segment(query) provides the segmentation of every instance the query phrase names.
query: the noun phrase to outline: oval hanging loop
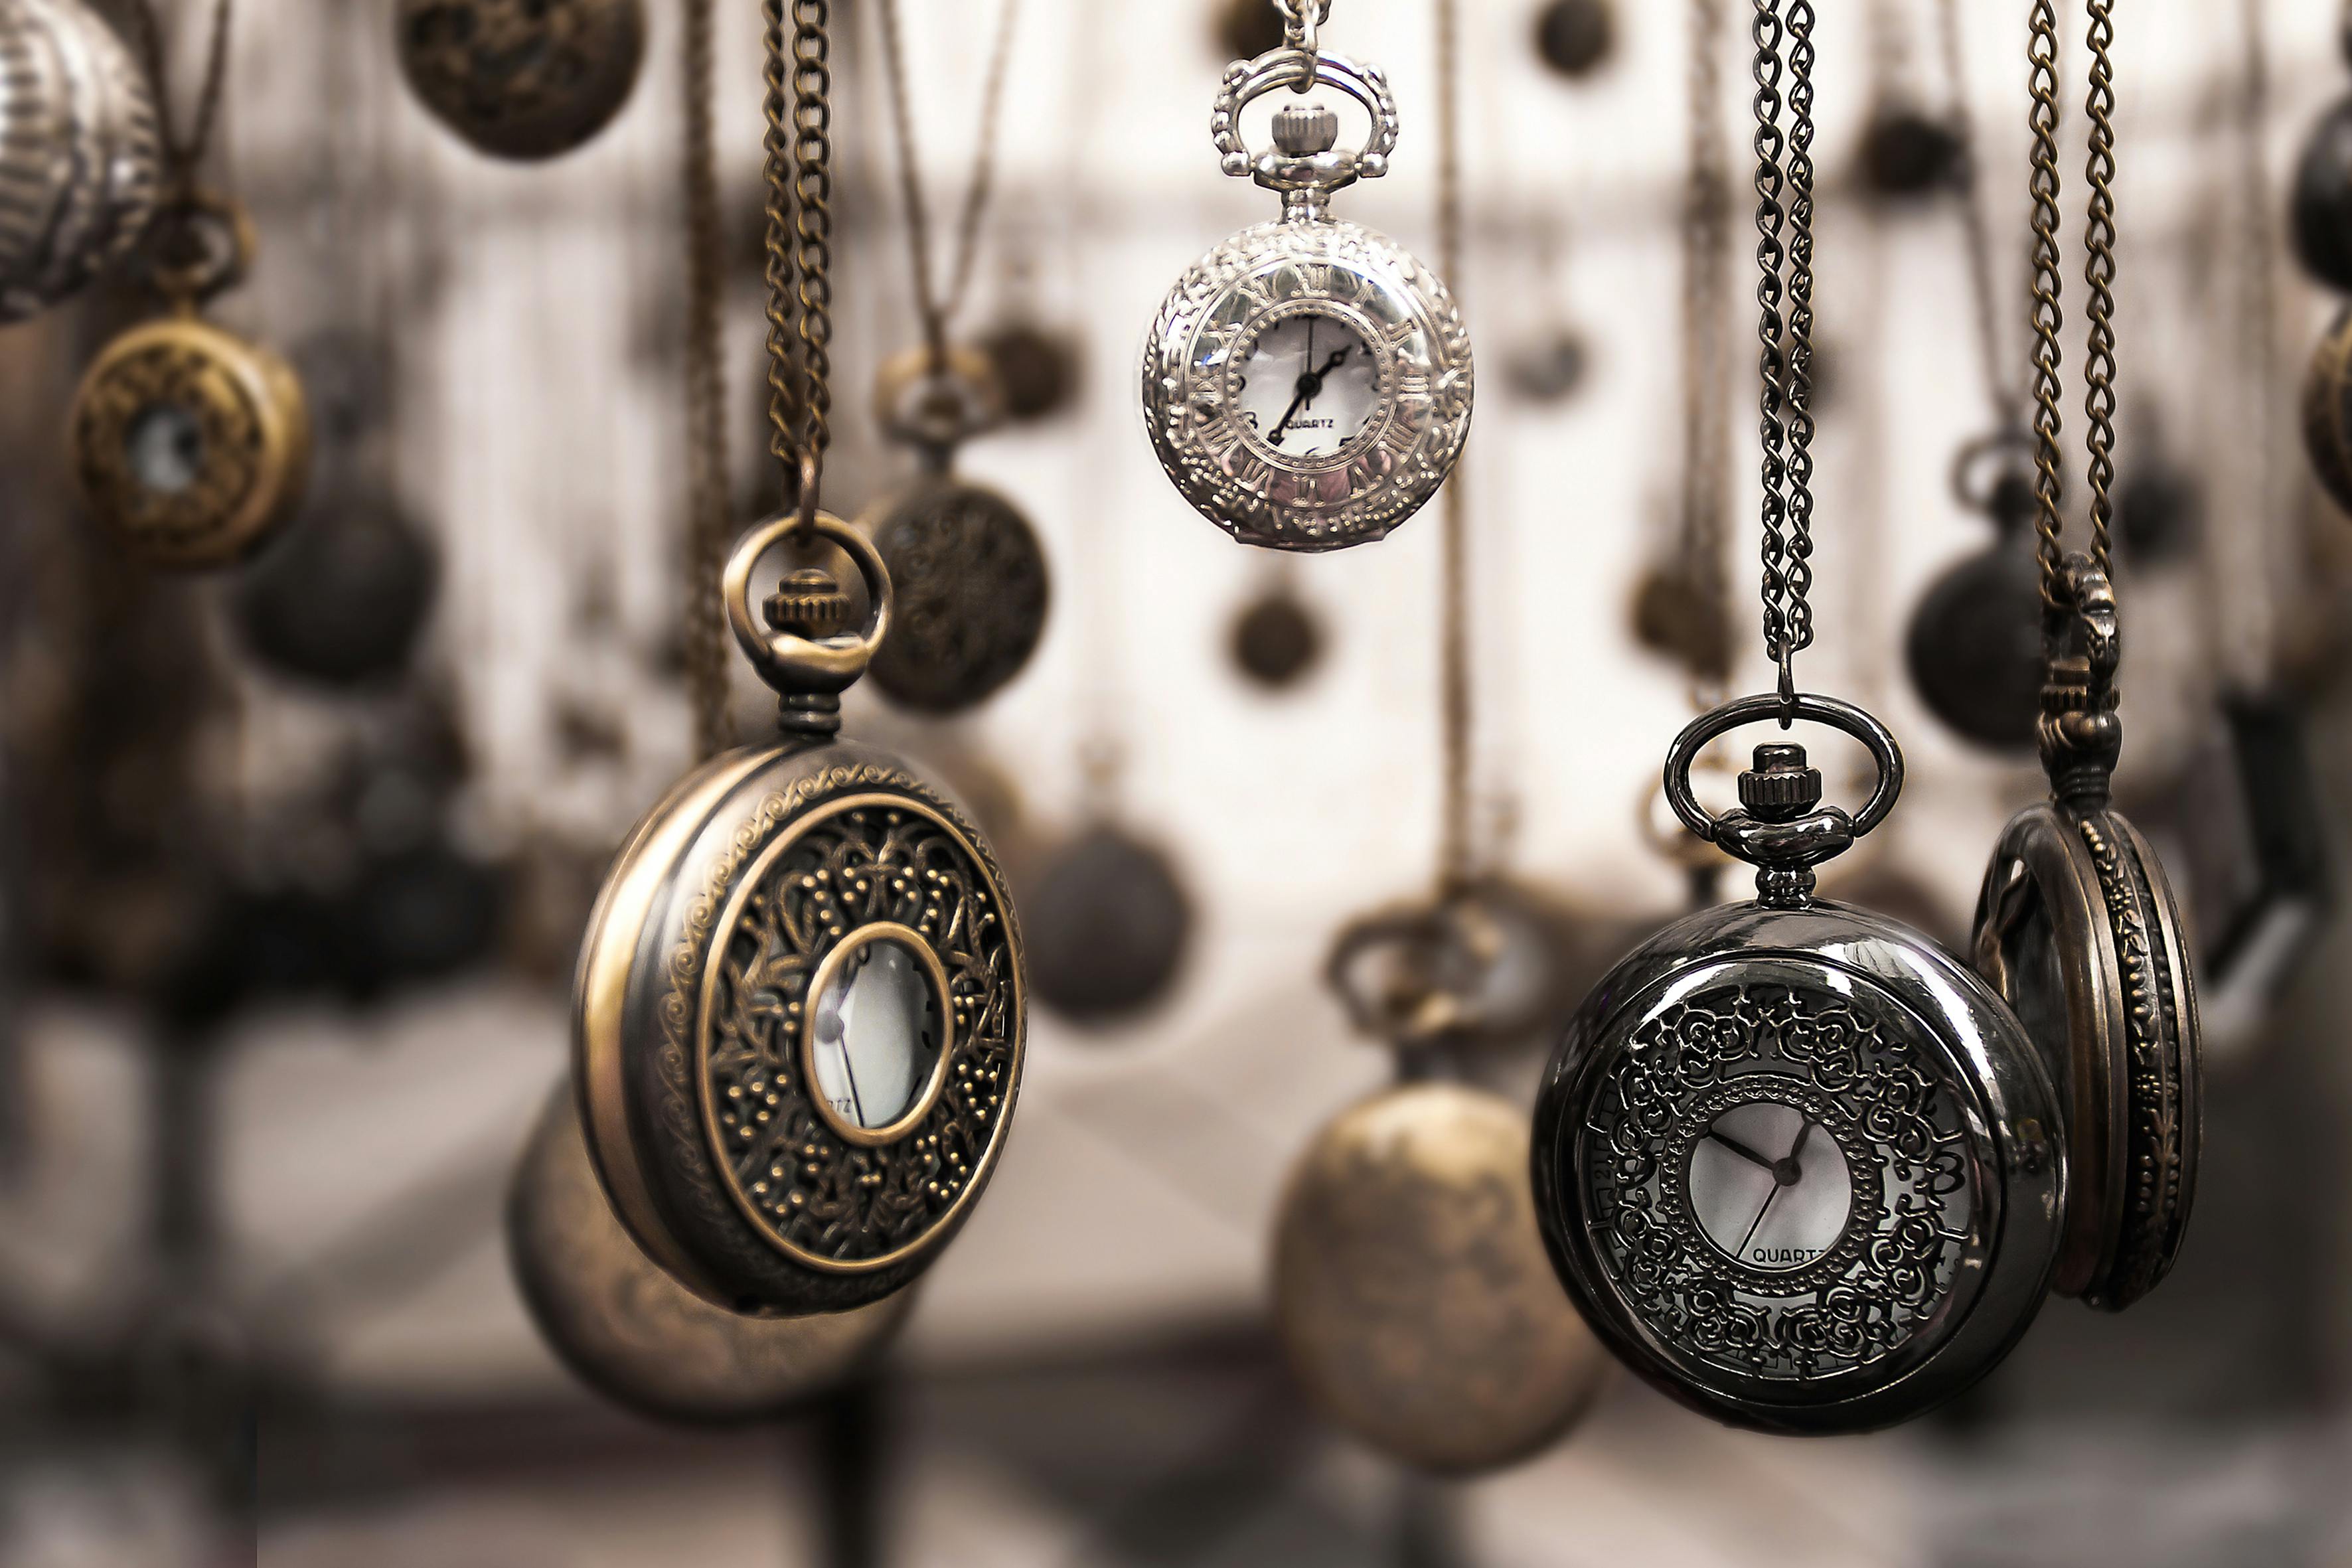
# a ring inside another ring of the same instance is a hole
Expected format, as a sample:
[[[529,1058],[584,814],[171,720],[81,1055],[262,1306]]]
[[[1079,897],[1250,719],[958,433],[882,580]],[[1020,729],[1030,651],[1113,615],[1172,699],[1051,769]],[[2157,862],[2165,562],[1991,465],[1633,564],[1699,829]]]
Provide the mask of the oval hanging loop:
[[[764,682],[781,693],[811,692],[837,693],[862,676],[889,629],[894,593],[882,557],[864,533],[830,513],[797,510],[774,516],[745,535],[729,559],[722,578],[722,597],[730,630]],[[840,547],[853,561],[865,585],[868,604],[865,626],[858,630],[813,636],[775,625],[763,627],[754,619],[750,590],[751,577],[760,560],[786,540],[820,537]],[[814,460],[803,454],[803,477],[809,477]],[[813,480],[803,498],[814,496]]]
[[[1213,110],[1212,132],[1224,174],[1249,176],[1266,188],[1281,192],[1311,189],[1331,192],[1360,180],[1385,175],[1402,122],[1384,71],[1333,53],[1313,53],[1286,47],[1249,61],[1236,61],[1228,67]],[[1340,150],[1328,141],[1300,143],[1254,155],[1242,136],[1242,110],[1259,98],[1286,86],[1300,92],[1318,84],[1347,94],[1367,110],[1372,129],[1361,149]]]
[[[1739,699],[1696,718],[1677,735],[1671,747],[1663,771],[1666,795],[1678,818],[1701,839],[1720,843],[1723,819],[1713,816],[1696,799],[1689,779],[1694,761],[1707,743],[1736,728],[1781,718],[1783,700],[1775,692]],[[1874,790],[1864,807],[1851,817],[1853,834],[1859,837],[1883,822],[1899,797],[1904,777],[1903,757],[1892,732],[1878,720],[1855,705],[1819,695],[1795,694],[1791,715],[1838,731],[1861,742],[1870,752],[1877,774]],[[1725,847],[1738,855],[1738,847],[1726,843]]]
[[[249,271],[257,243],[255,226],[241,203],[217,193],[192,188],[162,203],[151,221],[147,243],[149,280],[158,291],[178,305],[191,309],[241,284]]]

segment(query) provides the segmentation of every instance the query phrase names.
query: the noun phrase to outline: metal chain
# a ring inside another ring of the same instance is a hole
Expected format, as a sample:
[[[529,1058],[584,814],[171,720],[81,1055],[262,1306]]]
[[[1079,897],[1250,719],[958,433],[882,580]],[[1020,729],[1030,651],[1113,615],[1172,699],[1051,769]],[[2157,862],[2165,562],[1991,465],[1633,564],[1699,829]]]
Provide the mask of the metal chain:
[[[948,328],[968,293],[977,253],[979,231],[992,189],[998,126],[1020,0],[1001,0],[998,25],[983,89],[971,177],[960,216],[945,288],[935,291],[932,282],[929,222],[916,154],[909,81],[904,57],[898,0],[881,0],[878,10],[898,159],[898,181],[905,216],[917,303],[934,374],[946,368]]]
[[[152,0],[137,0],[134,15],[139,48],[151,80],[168,185],[185,195],[208,149],[217,120],[224,91],[233,12],[232,0],[215,0],[194,120],[184,140],[178,132],[162,31]]]
[[[697,756],[708,759],[726,745],[727,637],[720,590],[730,518],[722,325],[725,257],[715,142],[713,0],[685,0],[683,18],[683,188],[686,241],[687,308],[685,367],[688,461],[685,534],[686,653]]]
[[[1980,143],[1971,107],[1958,0],[1938,0],[1939,46],[1947,88],[1947,118],[1958,142],[1962,195],[1961,214],[1978,346],[1996,431],[2007,432],[2020,428],[2018,398],[2001,344],[2003,314],[1999,308]]]
[[[2030,16],[2029,75],[2031,145],[2029,186],[2032,238],[2031,294],[2033,337],[2032,381],[2036,479],[2038,554],[2045,613],[2053,617],[2059,613],[2063,513],[2063,471],[2060,446],[2062,285],[2056,234],[2059,183],[2056,164],[2058,40],[2054,0],[2034,0]]]
[[[1438,879],[1441,894],[1457,892],[1472,874],[1470,805],[1474,709],[1468,607],[1469,523],[1465,478],[1458,465],[1445,484],[1440,541],[1440,663],[1442,783]],[[1439,267],[1460,305],[1463,220],[1460,161],[1460,23],[1458,0],[1436,0],[1436,58],[1438,79],[1437,215]]]
[[[1725,285],[1730,230],[1730,177],[1724,146],[1719,54],[1727,15],[1723,0],[1691,0],[1689,23],[1687,181],[1682,223],[1681,347],[1684,384],[1684,455],[1680,542],[1683,568],[1706,630],[1693,642],[1692,676],[1710,687],[1721,687],[1728,674],[1728,587],[1725,552],[1729,500],[1728,411],[1725,395],[1728,360]]]
[[[2089,197],[2084,226],[2087,342],[2085,358],[2086,477],[2090,491],[2091,558],[2098,570],[2112,576],[2111,544],[2116,370],[2114,324],[2116,237],[2113,189],[2116,170],[2113,115],[2115,101],[2111,53],[2114,37],[2112,0],[2088,0],[2087,39],[2090,65],[2084,108],[2089,129],[2085,172]]]
[[[1813,9],[1807,0],[1792,0],[1784,21],[1781,0],[1754,0],[1755,172],[1762,476],[1762,620],[1766,653],[1778,668],[1783,726],[1793,721],[1793,656],[1811,644],[1812,417],[1810,411],[1813,284],[1812,45]],[[1780,125],[1784,106],[1791,125],[1785,138]],[[1780,89],[1784,70],[1790,82],[1785,102]]]
[[[786,491],[805,521],[814,518],[823,457],[829,441],[831,307],[831,75],[829,64],[830,0],[790,0],[793,26],[787,37],[784,0],[765,0],[765,154],[771,450],[784,468]]]

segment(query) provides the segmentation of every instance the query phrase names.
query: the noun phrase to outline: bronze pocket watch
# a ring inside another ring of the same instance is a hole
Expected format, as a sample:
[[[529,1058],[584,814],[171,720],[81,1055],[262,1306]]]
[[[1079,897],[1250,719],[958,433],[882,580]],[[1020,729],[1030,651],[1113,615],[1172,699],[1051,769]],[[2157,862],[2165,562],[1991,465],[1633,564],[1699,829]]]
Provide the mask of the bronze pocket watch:
[[[1973,942],[1974,965],[2008,1002],[2042,1053],[2064,1101],[2072,1188],[2054,1289],[2111,1310],[2131,1305],[2161,1279],[2176,1258],[2195,1190],[2201,1127],[2200,1030],[2190,961],[2177,905],[2159,859],[2134,826],[2109,804],[2109,778],[2122,742],[2113,680],[2121,650],[2116,603],[2105,575],[2078,555],[2069,560],[2063,583],[2077,651],[2053,661],[2043,693],[2039,738],[2053,798],[2019,813],[2002,832],[1982,886]]]
[[[24,320],[68,298],[131,248],[153,209],[161,181],[161,147],[156,110],[149,83],[113,27],[82,0],[14,0],[0,15],[0,187],[8,193],[0,209],[0,323]]]
[[[1391,238],[1328,215],[1331,195],[1359,180],[1386,174],[1400,124],[1384,73],[1316,47],[1316,22],[1329,9],[1325,0],[1285,0],[1286,47],[1227,68],[1212,119],[1224,173],[1247,176],[1282,196],[1282,218],[1240,231],[1197,261],[1171,289],[1149,332],[1140,375],[1147,429],[1166,474],[1193,508],[1244,543],[1315,552],[1377,541],[1421,509],[1452,472],[1468,431],[1475,384],[1469,338],[1444,281]],[[1361,149],[1338,151],[1339,116],[1303,99],[1275,114],[1273,151],[1254,155],[1241,138],[1244,108],[1280,88],[1304,94],[1318,84],[1348,94],[1370,117],[1371,132]]]
[[[719,1425],[772,1418],[860,1371],[886,1349],[911,1312],[918,1291],[910,1288],[850,1311],[785,1319],[743,1316],[714,1305],[688,1290],[647,1259],[612,1214],[582,1136],[577,1104],[569,1088],[558,1088],[537,1122],[513,1176],[505,1219],[509,1264],[530,1318],[570,1371],[606,1398],[657,1419],[697,1425]]]
[[[1042,637],[1051,593],[1045,551],[1025,516],[1002,493],[953,474],[952,457],[961,442],[1003,420],[1002,397],[986,358],[970,350],[950,350],[944,366],[933,368],[927,349],[899,355],[885,366],[877,393],[877,413],[886,430],[919,452],[922,472],[876,503],[860,519],[889,571],[895,595],[893,630],[874,658],[871,678],[896,703],[922,712],[961,712],[988,699],[1024,668]]]
[[[494,157],[522,160],[544,159],[570,152],[592,139],[617,114],[631,94],[645,52],[646,21],[642,0],[398,0],[395,39],[400,65],[412,90],[431,112],[477,150]]]
[[[738,643],[781,699],[779,742],[725,752],[683,778],[634,830],[607,876],[581,955],[575,991],[575,1064],[592,1152],[618,1215],[646,1252],[688,1289],[731,1311],[786,1314],[842,1310],[880,1300],[923,1272],[962,1223],[993,1171],[1019,1086],[1026,1021],[1018,926],[992,854],[956,806],[891,754],[837,739],[839,694],[862,674],[888,633],[894,609],[887,568],[864,534],[825,513],[784,514],[753,531],[735,547],[723,577],[725,613]],[[848,632],[851,598],[821,569],[796,570],[765,603],[765,628],[754,624],[749,583],[760,560],[782,544],[820,538],[847,552],[865,582],[865,627]]]
[[[87,371],[71,407],[68,437],[77,485],[87,508],[134,553],[158,568],[203,569],[228,565],[250,553],[290,514],[307,481],[310,424],[302,384],[278,353],[202,319],[201,304],[243,279],[254,247],[251,226],[241,207],[223,197],[189,197],[158,217],[152,279],[172,305],[168,316],[128,330],[107,343]]]

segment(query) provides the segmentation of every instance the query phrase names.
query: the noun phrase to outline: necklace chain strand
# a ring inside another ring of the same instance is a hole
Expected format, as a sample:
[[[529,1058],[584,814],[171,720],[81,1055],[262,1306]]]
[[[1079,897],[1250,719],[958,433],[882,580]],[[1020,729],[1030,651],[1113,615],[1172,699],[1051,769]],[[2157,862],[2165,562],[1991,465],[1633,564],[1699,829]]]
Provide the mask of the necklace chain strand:
[[[1783,0],[1755,0],[1752,21],[1757,207],[1759,398],[1759,426],[1762,449],[1761,618],[1766,655],[1777,666],[1784,726],[1793,719],[1793,656],[1811,643],[1812,417],[1810,410],[1813,316],[1812,26],[1815,14],[1808,0],[1792,0],[1783,18]],[[1780,126],[1784,108],[1790,124],[1785,137]],[[1790,86],[1785,100],[1780,89],[1784,72]]]
[[[930,226],[915,148],[910,85],[904,53],[898,0],[881,0],[878,10],[898,153],[898,177],[918,307],[933,372],[946,365],[948,329],[968,294],[977,256],[979,231],[992,191],[998,127],[1021,0],[1001,0],[998,23],[983,90],[971,172],[959,219],[944,289],[933,288]]]
[[[217,121],[225,87],[229,37],[233,20],[233,0],[215,0],[194,118],[184,139],[178,133],[161,27],[152,0],[139,0],[134,17],[139,47],[152,86],[159,131],[169,182],[184,195],[210,144]]]
[[[791,0],[792,28],[786,36],[786,0],[763,0],[765,49],[766,308],[772,452],[784,469],[785,492],[806,517],[814,515],[814,489],[829,440],[832,228],[830,0]]]
[[[1681,544],[1696,608],[1706,626],[1691,674],[1708,688],[1720,688],[1727,677],[1726,511],[1730,500],[1727,472],[1728,425],[1725,394],[1727,353],[1725,279],[1729,235],[1730,186],[1723,140],[1719,51],[1726,15],[1723,0],[1690,0],[1687,90],[1689,94],[1688,172],[1683,216],[1682,342],[1685,443]]]
[[[1442,892],[1454,892],[1468,880],[1471,857],[1470,780],[1474,711],[1468,616],[1469,527],[1465,477],[1458,467],[1445,484],[1441,538],[1440,614],[1442,785],[1439,879]],[[1460,300],[1463,226],[1459,144],[1459,8],[1457,0],[1437,0],[1438,148],[1437,207],[1440,269]]]
[[[1946,79],[1948,119],[1959,147],[1962,222],[1979,352],[1997,431],[2007,433],[2020,427],[2016,392],[2009,375],[2010,362],[2001,347],[2002,334],[1983,174],[1985,159],[1970,105],[1959,0],[1938,0],[1939,50]]]
[[[685,0],[683,17],[683,193],[686,235],[687,302],[685,384],[688,446],[685,571],[688,670],[697,755],[707,760],[726,744],[727,637],[720,594],[729,519],[722,316],[724,251],[714,131],[714,0]]]

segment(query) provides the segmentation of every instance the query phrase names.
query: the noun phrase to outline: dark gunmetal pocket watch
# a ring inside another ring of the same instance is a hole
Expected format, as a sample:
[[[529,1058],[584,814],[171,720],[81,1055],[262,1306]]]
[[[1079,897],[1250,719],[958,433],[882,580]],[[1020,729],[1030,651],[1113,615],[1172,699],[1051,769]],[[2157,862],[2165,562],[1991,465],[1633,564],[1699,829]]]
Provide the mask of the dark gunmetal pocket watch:
[[[2297,257],[2314,279],[2339,291],[2352,291],[2352,99],[2336,103],[2314,127],[2296,164],[2290,209],[2290,227]]]
[[[230,602],[232,620],[247,651],[282,676],[328,689],[356,690],[392,682],[404,672],[430,616],[439,583],[440,561],[432,542],[390,493],[353,483],[320,498],[277,545],[251,565],[237,584]]]
[[[1244,605],[1232,622],[1228,647],[1236,670],[1254,684],[1273,692],[1291,689],[1308,677],[1322,661],[1327,637],[1321,620],[1286,576],[1276,576]]]
[[[2034,502],[2024,437],[1994,435],[1964,447],[1953,463],[1953,489],[1964,505],[1989,518],[1998,531],[1994,542],[1947,569],[1933,581],[1914,610],[1906,642],[1906,662],[1914,688],[1933,716],[1965,739],[1987,749],[2023,752],[2033,745],[2042,678],[2041,587],[2031,525]]]
[[[737,1312],[839,1311],[880,1300],[922,1273],[961,1225],[993,1171],[1015,1101],[1024,1055],[1026,1003],[1018,926],[993,855],[957,807],[890,753],[838,739],[839,694],[862,674],[887,633],[893,610],[887,569],[863,532],[820,512],[806,523],[787,513],[748,533],[727,563],[722,595],[736,639],[781,699],[779,742],[725,752],[684,777],[634,830],[605,879],[581,954],[574,992],[574,1058],[592,1152],[617,1215],[646,1254],[698,1295]],[[866,584],[866,627],[846,632],[852,600],[824,570],[795,571],[765,603],[765,629],[753,624],[749,581],[761,558],[789,542],[821,540],[847,552]]]
[[[627,102],[643,60],[646,29],[643,0],[399,0],[395,26],[396,50],[403,73],[418,99],[455,133],[483,153],[505,159],[537,160],[567,153],[594,137]]]
[[[952,455],[961,441],[1003,421],[1003,396],[986,357],[971,351],[954,351],[940,369],[919,349],[889,361],[877,383],[877,406],[887,431],[919,452],[921,473],[870,507],[859,519],[888,569],[895,595],[893,628],[872,662],[874,683],[900,706],[935,714],[961,712],[986,700],[1024,669],[1042,637],[1050,602],[1050,577],[1045,552],[1026,517],[1003,494],[953,474]]]
[[[201,570],[230,565],[251,553],[284,522],[299,501],[308,479],[311,438],[308,405],[300,380],[278,353],[201,319],[200,303],[243,279],[255,244],[249,220],[240,206],[224,197],[198,194],[158,215],[152,279],[171,302],[169,314],[121,333],[103,347],[84,375],[69,413],[68,437],[77,485],[87,509],[132,553],[157,568]]]
[[[1095,824],[1048,852],[1024,887],[1023,902],[1032,988],[1038,1000],[1080,1026],[1107,1026],[1129,1019],[1163,1000],[1181,972],[1193,926],[1193,906],[1172,861],[1162,849],[1107,819]]]
[[[1589,76],[1609,61],[1617,42],[1616,18],[1610,0],[1549,0],[1536,16],[1534,31],[1537,52],[1543,63],[1556,74],[1572,79]]]
[[[2121,651],[2116,602],[2106,577],[2078,554],[2068,558],[2063,577],[2074,650],[2053,661],[2042,698],[2039,740],[2053,798],[2019,813],[2002,832],[1982,885],[1973,941],[1974,964],[2010,1005],[2042,1054],[2064,1102],[2072,1193],[2053,1289],[2109,1310],[2131,1305],[2159,1282],[2176,1259],[2193,1198],[2201,1136],[2201,1052],[2196,997],[2180,917],[2161,862],[2133,825],[2109,804],[2109,779],[2122,743],[2113,679]]]
[[[861,1371],[883,1352],[905,1322],[919,1292],[912,1287],[851,1311],[790,1318],[746,1316],[712,1304],[678,1284],[646,1258],[611,1212],[587,1151],[574,1095],[567,1085],[554,1091],[534,1128],[513,1176],[504,1219],[509,1265],[532,1322],[566,1367],[609,1400],[656,1419],[695,1426],[721,1426],[772,1419]]]
[[[1550,1060],[1536,1112],[1531,1173],[1542,1229],[1561,1281],[1605,1343],[1644,1378],[1690,1407],[1735,1426],[1792,1434],[1866,1431],[1919,1415],[1976,1383],[2016,1343],[2044,1300],[2063,1216],[2065,1167],[2055,1095],[2039,1053],[1991,988],[1922,935],[1882,916],[1813,897],[1814,868],[1881,823],[1899,795],[1902,761],[1890,733],[1860,709],[1821,697],[1764,695],[1717,708],[1684,730],[1668,754],[1667,798],[1690,830],[1759,868],[1757,900],[1688,915],[1634,950],[1588,995]],[[1864,743],[1879,770],[1872,799],[1855,816],[1822,803],[1821,776],[1791,743],[1758,746],[1736,810],[1712,817],[1690,794],[1690,763],[1706,742],[1738,726],[1777,719],[1822,722]]]

